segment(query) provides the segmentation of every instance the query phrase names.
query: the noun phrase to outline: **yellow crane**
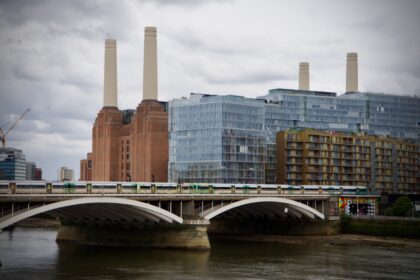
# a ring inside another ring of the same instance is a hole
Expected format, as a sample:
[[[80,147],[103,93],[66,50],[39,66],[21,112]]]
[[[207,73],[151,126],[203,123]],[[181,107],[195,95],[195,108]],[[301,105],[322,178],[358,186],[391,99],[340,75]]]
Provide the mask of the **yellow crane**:
[[[30,110],[31,109],[27,109],[26,111],[22,113],[18,119],[12,124],[6,132],[5,131],[4,133],[2,128],[0,128],[0,139],[2,143],[2,147],[5,147],[6,143],[6,137],[14,128],[18,123]]]

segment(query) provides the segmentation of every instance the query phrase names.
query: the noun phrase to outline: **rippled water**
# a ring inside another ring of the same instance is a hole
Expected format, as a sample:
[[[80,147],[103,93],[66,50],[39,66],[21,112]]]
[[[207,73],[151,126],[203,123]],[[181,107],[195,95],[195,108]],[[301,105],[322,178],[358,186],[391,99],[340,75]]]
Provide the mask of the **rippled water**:
[[[3,265],[0,269],[0,279],[195,279],[199,278],[212,279],[419,279],[420,271],[420,253],[365,246],[322,246],[288,245],[246,242],[214,243],[211,251],[204,252],[165,250],[115,248],[66,245],[57,245],[55,242],[56,230],[18,229],[12,232],[0,232],[0,258]]]

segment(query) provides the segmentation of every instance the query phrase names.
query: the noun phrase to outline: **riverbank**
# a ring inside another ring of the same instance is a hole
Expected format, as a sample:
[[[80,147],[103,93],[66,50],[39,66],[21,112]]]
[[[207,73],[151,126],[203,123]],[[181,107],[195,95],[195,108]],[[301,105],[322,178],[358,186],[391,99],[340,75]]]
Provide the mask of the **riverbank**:
[[[220,240],[241,241],[256,242],[279,243],[284,244],[307,245],[345,246],[375,246],[396,249],[407,250],[420,253],[420,240],[400,238],[371,236],[352,234],[321,235],[256,235],[252,234],[242,235],[212,234],[210,236],[210,240]]]
[[[340,220],[340,232],[347,234],[355,234],[377,236],[383,236],[401,238],[411,238],[420,240],[420,219],[415,218],[399,217],[376,216],[370,217],[359,217],[343,216]]]

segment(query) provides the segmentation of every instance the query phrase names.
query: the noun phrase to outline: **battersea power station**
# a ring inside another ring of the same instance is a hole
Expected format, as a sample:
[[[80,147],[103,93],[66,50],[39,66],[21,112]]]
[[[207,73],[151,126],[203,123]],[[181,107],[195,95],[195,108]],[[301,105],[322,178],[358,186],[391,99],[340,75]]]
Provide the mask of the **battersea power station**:
[[[145,27],[144,47],[143,99],[135,110],[119,110],[117,103],[117,79],[116,40],[105,40],[104,95],[103,107],[97,115],[92,132],[92,151],[81,163],[81,181],[181,182],[186,183],[264,184],[367,186],[372,193],[420,192],[420,98],[416,96],[367,92],[360,92],[358,84],[358,54],[353,52],[347,53],[346,70],[346,90],[342,93],[310,90],[309,62],[299,63],[299,89],[274,88],[254,99],[236,95],[222,95],[203,93],[192,93],[189,97],[175,98],[167,102],[158,102],[157,69],[157,40],[155,27]]]
[[[103,106],[97,116],[92,129],[92,152],[87,154],[87,159],[81,160],[81,179],[97,181],[158,181],[167,182],[168,144],[168,115],[165,103],[158,102],[157,59],[157,43],[156,36],[157,32],[155,27],[145,27],[144,52],[143,93],[143,99],[135,110],[119,110],[117,102],[117,73],[116,40],[108,39],[105,42],[104,83]]]

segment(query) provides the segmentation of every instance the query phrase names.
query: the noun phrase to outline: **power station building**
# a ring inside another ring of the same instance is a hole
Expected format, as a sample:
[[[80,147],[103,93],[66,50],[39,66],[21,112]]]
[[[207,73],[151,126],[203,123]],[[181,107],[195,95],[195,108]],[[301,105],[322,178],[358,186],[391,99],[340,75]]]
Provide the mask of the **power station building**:
[[[104,90],[103,106],[97,116],[92,129],[92,153],[87,155],[87,159],[81,161],[81,180],[108,181],[154,181],[167,182],[168,144],[168,115],[165,102],[158,102],[157,66],[157,41],[156,36],[157,32],[155,27],[145,27],[144,52],[143,91],[143,100],[135,110],[119,110],[117,102],[117,76],[116,41],[108,38],[105,43]]]

